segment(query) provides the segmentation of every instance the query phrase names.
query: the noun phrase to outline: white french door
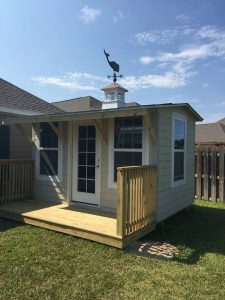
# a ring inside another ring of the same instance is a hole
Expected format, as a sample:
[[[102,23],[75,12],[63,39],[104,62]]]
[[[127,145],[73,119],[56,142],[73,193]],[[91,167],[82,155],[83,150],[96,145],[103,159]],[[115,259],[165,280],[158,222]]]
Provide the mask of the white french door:
[[[100,206],[100,140],[97,134],[96,129],[94,125],[90,123],[82,123],[74,126],[74,136],[73,159],[73,174],[72,201],[92,205]]]

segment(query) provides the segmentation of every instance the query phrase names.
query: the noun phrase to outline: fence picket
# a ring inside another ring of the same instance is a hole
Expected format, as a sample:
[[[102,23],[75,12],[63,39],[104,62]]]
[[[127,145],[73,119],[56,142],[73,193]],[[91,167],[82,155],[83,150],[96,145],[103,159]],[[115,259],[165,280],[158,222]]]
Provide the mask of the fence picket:
[[[225,202],[225,145],[217,146],[213,145],[213,146],[205,146],[196,145],[196,152],[195,156],[196,162],[195,174],[196,180],[195,194],[197,199],[200,199],[216,201]]]

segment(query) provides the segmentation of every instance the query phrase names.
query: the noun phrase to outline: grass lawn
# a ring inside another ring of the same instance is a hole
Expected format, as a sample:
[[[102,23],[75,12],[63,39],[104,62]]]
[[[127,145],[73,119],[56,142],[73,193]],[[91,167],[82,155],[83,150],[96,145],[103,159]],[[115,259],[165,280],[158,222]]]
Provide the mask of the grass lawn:
[[[61,299],[187,299],[225,299],[225,205],[202,201],[197,201],[189,211],[184,211],[168,219],[163,226],[159,226],[156,231],[150,234],[147,238],[156,241],[164,241],[170,243],[178,248],[179,252],[173,260],[167,261],[162,261],[151,258],[143,258],[127,252],[103,245],[54,232],[10,221],[0,221],[0,299]]]

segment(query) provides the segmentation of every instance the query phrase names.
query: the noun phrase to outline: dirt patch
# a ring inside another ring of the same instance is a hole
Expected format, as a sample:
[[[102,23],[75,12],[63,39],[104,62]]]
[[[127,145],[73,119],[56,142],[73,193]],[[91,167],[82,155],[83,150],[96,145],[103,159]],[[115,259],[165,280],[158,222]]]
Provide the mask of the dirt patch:
[[[154,242],[150,242],[152,241],[146,242],[137,241],[130,246],[126,248],[126,251],[131,252],[139,256],[147,257],[151,257],[162,260],[171,260],[178,252],[178,251],[176,247],[168,243]]]

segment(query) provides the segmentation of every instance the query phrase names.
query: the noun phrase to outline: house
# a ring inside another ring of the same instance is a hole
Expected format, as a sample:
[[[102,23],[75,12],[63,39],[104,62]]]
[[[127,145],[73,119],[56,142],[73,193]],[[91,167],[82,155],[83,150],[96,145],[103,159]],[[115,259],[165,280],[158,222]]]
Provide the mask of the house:
[[[92,98],[84,100],[89,103],[84,111],[80,111],[79,100],[66,101],[53,104],[67,112],[27,116],[5,119],[3,123],[10,126],[17,124],[21,127],[32,124],[33,128],[32,142],[33,146],[33,157],[35,161],[34,192],[35,203],[30,201],[3,205],[0,211],[0,216],[12,218],[35,225],[67,233],[122,248],[154,229],[156,224],[192,204],[194,199],[194,164],[195,142],[195,122],[203,120],[189,104],[174,104],[126,105],[125,95],[128,91],[116,82],[102,88],[105,98],[102,104]],[[71,103],[78,101],[79,109],[71,108]],[[90,106],[91,101],[94,105]]]
[[[16,117],[36,115],[41,114],[48,113],[54,113],[62,111],[45,101],[27,92],[16,86],[1,78],[0,79],[0,120],[11,117]],[[0,159],[19,158],[32,158],[32,149],[31,145],[27,139],[24,135],[24,129],[31,139],[31,123],[25,126],[22,132],[20,126],[14,126],[0,125]]]
[[[217,122],[205,124],[200,124],[196,125],[196,132],[195,141],[196,145],[206,145],[210,146],[217,145],[225,145],[225,118],[218,120]]]

